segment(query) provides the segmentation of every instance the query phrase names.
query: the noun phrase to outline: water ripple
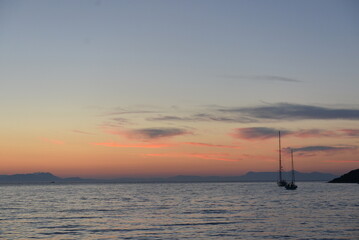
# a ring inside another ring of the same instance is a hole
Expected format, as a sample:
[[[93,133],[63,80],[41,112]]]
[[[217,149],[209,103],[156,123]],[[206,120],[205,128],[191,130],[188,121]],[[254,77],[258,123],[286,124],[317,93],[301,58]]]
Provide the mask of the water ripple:
[[[323,239],[355,239],[359,234],[358,214],[359,198],[359,191],[353,191],[352,186],[346,185],[334,185],[323,183],[302,183],[296,192],[285,191],[272,183],[198,183],[194,184],[125,184],[45,185],[1,186],[2,198],[0,198],[0,239],[211,239],[311,239],[316,240]]]

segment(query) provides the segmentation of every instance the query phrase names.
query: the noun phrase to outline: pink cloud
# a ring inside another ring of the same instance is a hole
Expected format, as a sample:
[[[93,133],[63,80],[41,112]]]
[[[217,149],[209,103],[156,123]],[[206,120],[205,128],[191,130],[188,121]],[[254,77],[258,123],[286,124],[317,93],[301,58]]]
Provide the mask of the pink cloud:
[[[354,137],[358,137],[359,135],[359,129],[340,129],[342,130],[338,130],[340,131],[347,136]]]
[[[241,156],[243,160],[251,160],[253,159],[257,161],[257,160],[261,161],[276,162],[278,161],[277,156],[274,157],[269,155],[254,155],[246,154],[242,154],[242,156]]]
[[[204,153],[192,153],[188,154],[176,153],[153,153],[149,154],[145,154],[145,156],[154,157],[159,157],[186,158],[195,158],[207,160],[215,160],[220,161],[235,162],[240,161],[240,159],[234,159],[227,157],[230,155],[223,153],[212,154]]]
[[[199,146],[208,147],[223,148],[229,148],[238,149],[241,147],[236,146],[226,145],[210,144],[205,143],[193,142],[185,142],[182,144],[190,145]]]
[[[359,160],[327,160],[324,162],[328,162],[343,163],[359,163]]]
[[[171,146],[168,144],[122,144],[114,142],[108,142],[106,143],[92,143],[93,145],[102,146],[110,147],[123,148],[165,148]]]
[[[192,153],[194,154],[189,154],[186,156],[191,157],[202,159],[209,160],[215,160],[222,161],[235,162],[239,161],[239,159],[235,159],[227,158],[228,154],[210,154],[196,153]]]
[[[165,157],[172,156],[174,155],[163,153],[152,153],[148,154],[145,154],[145,156],[156,157]]]

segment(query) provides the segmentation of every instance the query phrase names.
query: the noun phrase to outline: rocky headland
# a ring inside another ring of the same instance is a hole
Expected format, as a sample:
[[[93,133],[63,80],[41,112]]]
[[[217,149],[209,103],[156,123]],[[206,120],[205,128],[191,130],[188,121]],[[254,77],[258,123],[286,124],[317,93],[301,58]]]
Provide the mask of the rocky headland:
[[[330,181],[328,182],[331,183],[359,183],[359,169],[355,169],[341,176]]]

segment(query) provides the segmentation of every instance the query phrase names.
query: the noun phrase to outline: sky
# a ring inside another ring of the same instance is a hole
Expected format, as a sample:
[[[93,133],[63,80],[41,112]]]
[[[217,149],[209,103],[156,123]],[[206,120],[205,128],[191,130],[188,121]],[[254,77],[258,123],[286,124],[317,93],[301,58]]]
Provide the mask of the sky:
[[[0,0],[0,93],[1,101],[0,174],[47,172],[63,177],[73,176],[106,178],[121,177],[144,177],[186,175],[242,175],[249,171],[278,171],[278,130],[282,133],[283,170],[290,170],[289,148],[294,150],[295,169],[304,172],[316,171],[340,174],[359,167],[359,2],[347,0],[288,1],[276,0],[235,1],[227,0],[122,0],[118,1],[84,0]]]

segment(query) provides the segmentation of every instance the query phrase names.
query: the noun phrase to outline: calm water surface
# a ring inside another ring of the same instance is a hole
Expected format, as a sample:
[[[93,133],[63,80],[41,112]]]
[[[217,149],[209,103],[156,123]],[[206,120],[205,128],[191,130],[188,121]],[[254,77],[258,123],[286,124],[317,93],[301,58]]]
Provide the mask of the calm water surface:
[[[330,240],[341,239],[359,239],[359,184],[299,183],[298,191],[290,191],[277,187],[275,183],[191,183],[182,184],[168,183],[166,184],[119,184],[9,185],[0,185],[0,239],[326,239]]]

